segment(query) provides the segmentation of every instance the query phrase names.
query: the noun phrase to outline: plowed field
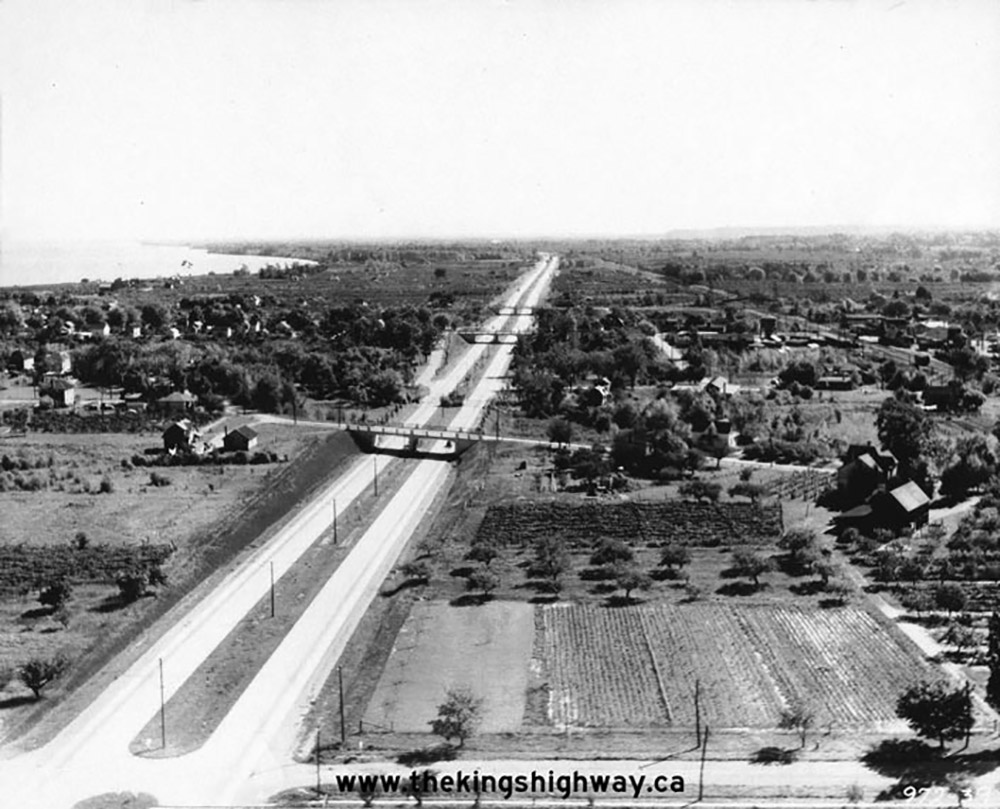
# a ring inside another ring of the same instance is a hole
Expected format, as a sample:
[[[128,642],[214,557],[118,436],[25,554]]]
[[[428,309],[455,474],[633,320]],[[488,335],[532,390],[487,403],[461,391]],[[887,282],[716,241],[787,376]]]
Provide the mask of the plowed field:
[[[557,727],[693,726],[695,681],[700,681],[702,720],[717,728],[766,728],[776,726],[782,709],[798,701],[813,710],[818,725],[861,730],[888,730],[902,726],[895,716],[895,701],[901,691],[918,680],[938,676],[915,647],[861,609],[821,610],[767,605],[734,607],[723,604],[689,604],[685,605],[651,605],[614,609],[593,606],[557,605],[544,607],[541,669],[549,685],[549,718]]]

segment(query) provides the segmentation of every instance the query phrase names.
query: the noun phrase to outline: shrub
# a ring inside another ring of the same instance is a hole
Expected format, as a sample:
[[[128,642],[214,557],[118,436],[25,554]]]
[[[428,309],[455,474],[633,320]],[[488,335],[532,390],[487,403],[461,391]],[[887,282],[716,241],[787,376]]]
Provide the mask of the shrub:
[[[72,594],[72,587],[65,579],[58,579],[43,586],[40,590],[38,601],[44,606],[50,607],[55,611],[62,607],[70,598]]]
[[[146,594],[147,580],[147,576],[138,571],[129,571],[119,574],[116,578],[116,585],[118,586],[121,600],[126,604],[133,603]]]
[[[103,494],[109,494],[114,492],[114,486],[112,481],[106,476],[101,479],[99,487],[99,492]]]
[[[171,484],[171,479],[155,471],[150,473],[150,482],[152,486],[159,487],[167,486]]]

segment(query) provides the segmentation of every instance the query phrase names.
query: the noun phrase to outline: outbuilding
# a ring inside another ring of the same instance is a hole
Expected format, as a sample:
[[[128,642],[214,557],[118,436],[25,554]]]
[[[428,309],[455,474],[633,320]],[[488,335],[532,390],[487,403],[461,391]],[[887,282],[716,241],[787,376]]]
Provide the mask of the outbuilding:
[[[248,451],[257,446],[259,435],[251,426],[244,425],[226,433],[223,440],[223,446],[226,451]]]

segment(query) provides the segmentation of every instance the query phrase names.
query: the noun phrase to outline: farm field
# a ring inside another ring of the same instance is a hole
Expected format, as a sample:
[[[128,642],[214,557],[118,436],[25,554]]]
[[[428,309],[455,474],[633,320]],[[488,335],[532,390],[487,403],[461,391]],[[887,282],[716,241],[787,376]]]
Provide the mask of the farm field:
[[[683,501],[595,503],[591,502],[576,503],[550,501],[490,506],[477,532],[477,540],[502,546],[527,545],[541,536],[554,536],[574,547],[589,547],[599,538],[612,537],[640,544],[676,543],[706,547],[734,544],[770,543],[781,531],[780,507],[773,505],[759,507],[746,503],[707,504]]]
[[[895,713],[895,697],[910,684],[936,676],[917,649],[859,608],[825,610],[759,605],[742,607],[720,604],[656,605],[612,609],[575,605],[541,606],[544,634],[541,670],[549,682],[549,718],[555,726],[606,727],[648,725],[693,726],[695,719],[693,700],[696,681],[700,681],[703,721],[718,729],[775,727],[784,708],[800,702],[815,711],[817,725],[846,730],[892,732],[906,729]]]
[[[735,606],[715,603],[649,604],[618,608],[562,603],[532,606],[523,603],[494,601],[477,607],[455,607],[439,601],[416,605],[398,636],[364,720],[368,732],[425,733],[448,686],[466,684],[485,699],[484,734],[522,730],[522,714],[529,699],[534,709],[525,718],[523,727],[559,733],[576,730],[688,729],[695,725],[694,693],[700,681],[701,721],[720,731],[776,729],[783,708],[803,703],[816,713],[816,726],[843,732],[898,733],[907,727],[895,714],[895,697],[912,683],[940,676],[907,639],[860,608],[821,609],[774,605]]]
[[[19,474],[43,476],[48,483],[38,490],[0,492],[0,548],[18,562],[17,574],[5,569],[4,589],[0,594],[0,649],[3,665],[15,667],[33,655],[65,654],[72,663],[66,676],[46,690],[46,699],[38,703],[26,700],[27,690],[14,681],[0,691],[0,732],[8,733],[46,715],[45,728],[59,725],[55,716],[85,698],[80,687],[139,632],[178,602],[192,587],[253,542],[300,499],[357,452],[347,434],[274,425],[260,425],[261,447],[288,456],[289,461],[261,466],[177,467],[157,469],[171,480],[170,486],[149,486],[150,469],[124,469],[120,461],[159,442],[159,435],[87,434],[34,434],[0,443],[0,453],[43,463]],[[141,598],[130,604],[121,604],[114,579],[116,562],[149,553],[160,559],[165,548],[172,551],[162,566],[168,582],[155,588],[155,597]],[[68,561],[73,590],[61,620],[38,602],[37,580],[47,570],[64,569]],[[113,491],[103,494],[95,484],[89,494],[83,484],[107,478]],[[86,548],[76,546],[80,532],[86,535]]]
[[[483,699],[483,733],[515,732],[520,728],[524,713],[534,632],[534,610],[526,603],[496,601],[476,607],[455,608],[446,603],[436,602],[415,605],[397,637],[395,645],[364,718],[364,723],[377,729],[387,729],[407,733],[426,733],[448,688],[466,685]]]

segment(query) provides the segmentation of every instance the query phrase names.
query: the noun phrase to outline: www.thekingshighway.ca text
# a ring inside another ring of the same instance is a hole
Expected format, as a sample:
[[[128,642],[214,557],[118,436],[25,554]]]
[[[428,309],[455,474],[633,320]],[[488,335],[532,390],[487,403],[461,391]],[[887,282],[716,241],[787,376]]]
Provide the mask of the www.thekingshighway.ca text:
[[[534,794],[558,795],[563,798],[579,795],[605,794],[630,796],[636,799],[644,794],[682,793],[685,787],[683,777],[678,775],[621,775],[570,773],[557,775],[551,770],[545,773],[536,771],[514,775],[483,774],[476,770],[469,774],[459,770],[453,774],[439,774],[424,770],[410,772],[408,777],[401,774],[340,774],[334,778],[336,786],[341,793],[430,795],[437,794],[493,794],[508,799],[515,795]]]

